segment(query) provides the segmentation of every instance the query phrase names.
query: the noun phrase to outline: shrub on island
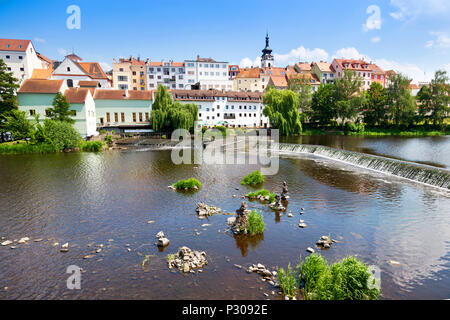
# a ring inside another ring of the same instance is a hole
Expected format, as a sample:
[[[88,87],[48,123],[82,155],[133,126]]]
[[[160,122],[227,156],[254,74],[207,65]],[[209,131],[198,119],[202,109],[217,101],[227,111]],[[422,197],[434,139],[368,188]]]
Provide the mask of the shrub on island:
[[[245,185],[254,187],[260,185],[264,183],[264,177],[261,173],[260,171],[256,171],[252,173],[251,173],[245,177],[244,178],[241,182],[242,185]]]
[[[177,190],[182,190],[191,191],[200,189],[202,186],[202,185],[198,180],[194,178],[192,178],[185,180],[181,180],[171,186]]]
[[[99,152],[103,150],[103,147],[104,143],[100,141],[86,141],[81,144],[81,150],[85,152]]]
[[[269,197],[268,202],[269,200],[271,204],[272,203],[275,201],[276,194],[275,193],[271,193],[267,190],[265,189],[264,189],[257,191],[248,193],[247,196],[247,198],[252,199],[261,199],[261,196],[262,197]],[[263,200],[265,200],[266,199],[262,199]]]
[[[264,232],[265,228],[265,223],[264,223],[262,214],[258,212],[254,209],[253,211],[249,213],[248,218],[247,229],[247,233],[250,235],[256,235],[261,234]]]

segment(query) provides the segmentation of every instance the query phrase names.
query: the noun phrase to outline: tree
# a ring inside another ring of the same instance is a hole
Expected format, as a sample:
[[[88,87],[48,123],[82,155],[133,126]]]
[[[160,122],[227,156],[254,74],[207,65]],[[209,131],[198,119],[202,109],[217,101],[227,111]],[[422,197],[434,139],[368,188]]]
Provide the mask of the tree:
[[[344,126],[346,120],[353,118],[358,114],[359,109],[364,103],[364,95],[361,94],[361,90],[363,82],[361,77],[357,75],[354,71],[349,70],[345,70],[342,78],[336,79],[333,87],[334,91],[335,107],[336,113],[336,117],[341,119],[342,123],[342,126]]]
[[[263,97],[263,101],[266,106],[262,113],[268,117],[271,125],[274,129],[279,129],[282,136],[289,136],[295,134],[300,134],[302,131],[302,127],[300,119],[300,114],[298,110],[299,102],[299,98],[297,93],[291,90],[285,90],[279,91],[272,87],[270,87]]]
[[[13,109],[8,112],[4,113],[3,116],[5,121],[0,124],[0,131],[5,132],[10,132],[16,140],[21,140],[29,138],[33,138],[34,132],[34,127],[32,123],[28,120],[25,112],[17,110],[18,109]]]
[[[397,74],[390,78],[390,85],[386,91],[387,96],[387,100],[389,107],[389,114],[390,118],[396,126],[403,125],[407,126],[413,123],[415,115],[416,109],[416,102],[409,89],[410,85],[410,80],[401,74]]]
[[[12,72],[8,72],[7,67],[4,61],[0,58],[0,127],[6,120],[4,115],[17,108],[17,99],[15,94],[19,86],[17,83],[18,79],[14,78]],[[4,141],[4,132],[8,131],[0,131],[1,141]]]
[[[53,108],[48,109],[48,117],[53,120],[56,120],[73,124],[75,123],[75,120],[71,118],[72,113],[70,110],[70,104],[67,100],[67,99],[62,93],[58,92],[54,98],[52,105],[53,105]]]
[[[192,130],[194,127],[194,122],[198,120],[198,106],[194,104],[183,104],[178,101],[174,102],[171,95],[166,87],[159,84],[152,107],[151,117],[153,130],[157,132],[161,132],[163,131],[168,132],[181,128],[188,130]]]
[[[435,74],[435,78],[431,81],[430,86],[423,86],[416,97],[420,104],[419,109],[419,113],[422,117],[431,119],[434,125],[442,125],[446,116],[450,111],[449,105],[450,101],[450,91],[448,83],[449,79],[446,71],[438,70]]]
[[[299,101],[299,112],[306,118],[310,118],[311,114],[312,88],[311,83],[309,78],[305,76],[298,78],[292,78],[288,80],[288,89],[298,93]]]
[[[380,83],[373,82],[370,88],[367,92],[366,97],[366,108],[363,113],[365,123],[372,126],[377,124],[379,125],[387,123],[386,95],[386,91]]]
[[[319,121],[320,124],[325,125],[329,124],[331,120],[335,118],[336,115],[334,107],[334,84],[322,84],[317,91],[313,94],[311,106],[312,110],[312,116],[311,120],[315,121]]]

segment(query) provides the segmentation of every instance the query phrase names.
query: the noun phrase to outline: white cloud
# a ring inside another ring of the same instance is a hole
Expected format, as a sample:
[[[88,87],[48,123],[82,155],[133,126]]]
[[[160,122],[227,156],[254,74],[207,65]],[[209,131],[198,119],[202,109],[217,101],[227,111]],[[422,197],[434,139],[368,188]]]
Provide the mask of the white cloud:
[[[313,49],[309,49],[302,46],[296,49],[292,49],[289,53],[285,54],[279,54],[275,53],[274,56],[276,65],[283,66],[294,64],[301,61],[309,61],[307,62],[316,61],[325,61],[329,59],[329,54],[323,49],[317,48]]]
[[[369,16],[366,22],[363,26],[363,30],[365,31],[374,30],[380,30],[382,25],[381,10],[379,6],[375,5],[371,5],[367,8],[366,12]]]
[[[381,40],[381,38],[379,37],[373,37],[371,40],[371,42],[375,43],[379,43]]]
[[[46,40],[42,38],[36,37],[35,36],[34,41],[37,43],[46,43]]]
[[[58,48],[57,52],[58,50],[58,53],[62,56],[66,56],[68,54],[67,50],[66,50],[62,48]]]
[[[360,53],[356,48],[352,47],[347,47],[349,48],[343,48],[337,51],[333,57],[333,59],[335,58],[354,59],[362,59],[366,61],[371,61],[371,58],[368,56]]]
[[[261,57],[254,58],[256,59],[254,60],[251,59],[247,57],[242,59],[239,65],[242,68],[259,67],[261,67]]]
[[[106,72],[112,70],[111,64],[110,66],[108,63],[104,62],[99,62],[100,65],[102,69]]]
[[[390,15],[395,19],[400,20],[413,19],[421,15],[432,15],[445,14],[450,12],[450,2],[447,0],[390,0],[391,5],[397,8],[397,11],[391,12]]]
[[[428,48],[434,48],[432,47],[439,48],[450,48],[450,36],[443,32],[430,32],[431,35],[435,37],[435,40],[431,40],[426,43],[425,47]]]
[[[420,67],[414,64],[401,62],[392,61],[385,59],[373,59],[365,54],[361,53],[354,47],[348,48],[343,48],[337,51],[334,58],[361,59],[366,60],[364,61],[375,63],[384,70],[393,70],[404,75],[413,80],[414,83],[423,82],[428,82],[433,78],[434,74],[433,72],[428,72],[424,70]],[[445,66],[450,68],[450,63]]]

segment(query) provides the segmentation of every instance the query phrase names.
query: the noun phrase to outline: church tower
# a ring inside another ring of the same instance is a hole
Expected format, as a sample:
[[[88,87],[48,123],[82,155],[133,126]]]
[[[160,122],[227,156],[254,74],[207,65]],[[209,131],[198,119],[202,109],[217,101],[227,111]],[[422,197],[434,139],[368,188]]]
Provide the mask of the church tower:
[[[274,58],[272,54],[272,50],[269,45],[269,36],[267,32],[266,39],[266,47],[262,50],[263,54],[261,58],[261,64],[262,68],[270,68],[274,67]]]

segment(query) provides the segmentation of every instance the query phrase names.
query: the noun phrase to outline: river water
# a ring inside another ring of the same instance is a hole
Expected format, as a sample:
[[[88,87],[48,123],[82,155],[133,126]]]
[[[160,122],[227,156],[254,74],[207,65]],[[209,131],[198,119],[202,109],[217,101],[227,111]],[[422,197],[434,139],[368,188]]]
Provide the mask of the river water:
[[[0,246],[0,299],[266,299],[263,293],[268,293],[270,299],[279,299],[277,291],[255,274],[247,274],[244,268],[253,263],[261,263],[270,268],[285,267],[290,263],[294,264],[324,234],[340,241],[321,253],[330,263],[349,255],[355,255],[368,264],[377,266],[381,271],[382,299],[450,299],[450,194],[444,191],[312,156],[284,156],[280,161],[280,170],[276,176],[266,176],[265,189],[281,192],[282,180],[288,183],[291,198],[288,207],[294,214],[293,218],[272,212],[268,207],[254,201],[248,205],[263,212],[266,228],[265,235],[251,238],[233,236],[227,230],[227,215],[218,215],[200,221],[195,213],[196,203],[200,201],[221,207],[225,212],[234,212],[240,205],[240,196],[251,190],[239,184],[243,176],[259,168],[253,165],[173,165],[169,151],[145,151],[131,150],[122,152],[53,154],[0,157],[0,237],[12,240],[30,236],[29,243],[15,245],[16,249]],[[207,252],[208,262],[202,273],[184,275],[168,269],[166,259],[167,253],[174,253],[182,246]],[[445,147],[426,157],[418,150],[415,156],[407,152],[394,155],[411,160],[434,162],[448,167],[448,140],[437,140]],[[194,176],[205,186],[196,194],[184,194],[168,190],[167,185]],[[83,268],[81,290],[67,290],[67,269],[71,264]],[[357,142],[354,148],[368,148],[377,153],[386,153],[398,147],[375,147],[389,144],[380,140]],[[163,253],[157,249],[155,235],[162,230],[170,240],[170,245]],[[101,245],[105,247],[91,259],[82,259]],[[69,242],[68,253],[60,253],[60,245]],[[300,218],[309,225],[305,230],[298,227]],[[436,146],[420,142],[431,151]],[[150,256],[148,264],[142,264],[146,255]],[[235,268],[234,264],[243,265],[244,269]],[[301,208],[305,208],[305,214],[300,217]],[[388,263],[392,259],[400,264]],[[33,242],[40,237],[43,242]]]

